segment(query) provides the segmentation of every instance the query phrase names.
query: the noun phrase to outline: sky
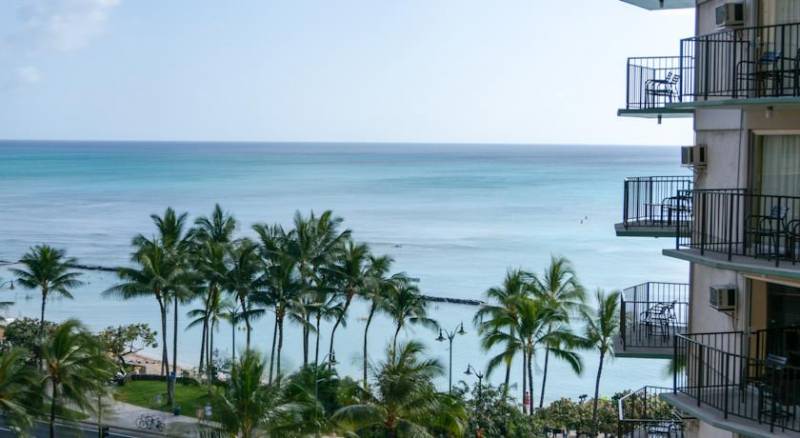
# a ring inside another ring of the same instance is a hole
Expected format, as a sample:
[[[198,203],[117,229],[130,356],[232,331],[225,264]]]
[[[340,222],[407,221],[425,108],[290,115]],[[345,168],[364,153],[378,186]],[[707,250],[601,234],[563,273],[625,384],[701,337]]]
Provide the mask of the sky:
[[[613,0],[4,0],[0,1],[0,139],[386,142],[428,142],[675,145],[692,142],[691,119],[663,121],[618,118],[615,111],[624,104],[626,57],[676,55],[680,39],[693,35],[693,11],[647,11]]]

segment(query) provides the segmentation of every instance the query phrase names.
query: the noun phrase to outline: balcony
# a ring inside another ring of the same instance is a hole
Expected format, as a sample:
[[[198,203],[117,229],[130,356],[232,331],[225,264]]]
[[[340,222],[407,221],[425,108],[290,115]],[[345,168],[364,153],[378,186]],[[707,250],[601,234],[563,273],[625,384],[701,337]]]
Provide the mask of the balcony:
[[[662,56],[658,57],[633,57],[628,59],[627,70],[626,107],[618,111],[618,115],[623,116],[654,118],[675,117],[691,117],[693,110],[682,108],[678,109],[668,108],[668,105],[680,103],[683,98],[681,92],[682,84],[692,78],[685,78],[684,74],[691,71],[692,59],[687,57],[675,56]]]
[[[797,365],[798,356],[796,350],[800,333],[800,328],[790,327],[757,331],[749,336],[742,332],[725,332],[677,335],[673,363],[673,392],[662,394],[662,398],[678,409],[714,426],[746,436],[757,437],[800,437],[800,369]]]
[[[695,0],[622,0],[623,2],[649,10],[677,9],[684,8],[692,8],[696,7]]]
[[[689,297],[689,285],[681,283],[648,282],[625,289],[620,298],[620,333],[615,339],[615,352],[618,357],[658,358],[672,358],[675,335],[687,332]]]
[[[617,113],[621,116],[646,117],[674,117],[691,115],[695,108],[710,107],[740,107],[744,105],[758,105],[768,107],[787,105],[800,106],[800,23],[732,29],[684,39],[680,43],[679,56],[661,57],[629,58],[627,68],[627,92],[626,107]]]
[[[675,249],[664,250],[664,255],[719,268],[754,274],[778,276],[793,279],[800,279],[800,213],[800,197],[753,194],[743,189],[692,190],[693,219],[679,222],[680,230],[677,234]]]
[[[671,406],[660,398],[660,394],[672,392],[672,388],[666,388],[646,386],[636,391],[629,393],[618,400],[618,436],[625,438],[635,438],[653,436],[668,438],[684,438],[684,417]]]
[[[684,229],[681,223],[691,219],[691,197],[689,193],[693,186],[692,176],[652,176],[648,177],[628,177],[624,182],[623,221],[615,225],[616,236],[653,237],[675,237],[677,232]]]

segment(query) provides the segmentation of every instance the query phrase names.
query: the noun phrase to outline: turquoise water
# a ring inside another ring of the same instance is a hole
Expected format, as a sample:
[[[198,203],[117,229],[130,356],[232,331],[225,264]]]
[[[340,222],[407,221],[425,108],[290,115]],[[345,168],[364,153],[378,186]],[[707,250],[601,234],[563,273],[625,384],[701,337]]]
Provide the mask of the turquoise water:
[[[331,209],[343,218],[356,239],[368,242],[375,253],[388,253],[396,259],[396,268],[418,278],[425,294],[479,299],[487,288],[500,283],[507,268],[519,266],[540,271],[553,253],[570,257],[586,287],[616,289],[646,281],[687,281],[687,264],[660,256],[660,250],[673,244],[670,240],[616,238],[612,227],[621,217],[623,179],[627,176],[680,174],[678,149],[658,147],[362,144],[296,144],[0,142],[0,259],[16,259],[32,244],[43,243],[63,247],[84,263],[111,265],[127,263],[131,236],[153,231],[149,215],[170,206],[193,215],[208,214],[217,201],[241,221],[240,233],[248,236],[250,224],[261,222],[289,224],[294,211]],[[101,298],[98,294],[114,281],[113,274],[85,273],[86,285],[75,292],[75,300],[57,300],[48,305],[48,319],[77,317],[93,328],[142,321],[159,326],[156,302],[146,299],[124,302]],[[665,360],[615,359],[606,369],[601,391],[606,393],[649,384],[667,384]],[[347,327],[337,335],[336,350],[341,372],[358,375],[364,305],[356,304]],[[577,378],[563,364],[555,363],[548,385],[548,399],[591,392],[597,356],[585,352],[587,371]],[[468,324],[468,335],[457,339],[454,348],[454,381],[460,380],[468,362],[480,367],[487,360]],[[436,304],[431,313],[447,327],[470,322],[474,307]],[[17,289],[3,294],[18,301],[7,316],[37,315],[38,295]],[[190,366],[198,361],[199,331],[187,330],[182,335],[178,361]],[[389,322],[382,319],[375,324],[369,339],[375,355],[382,352],[391,332]],[[300,336],[290,332],[285,344],[286,366],[296,366],[301,356]],[[435,334],[419,328],[408,335],[429,341],[432,353],[446,361],[447,346],[433,341]],[[257,323],[255,345],[265,351],[271,339],[270,317]],[[216,339],[222,355],[230,354],[231,328],[223,325]]]

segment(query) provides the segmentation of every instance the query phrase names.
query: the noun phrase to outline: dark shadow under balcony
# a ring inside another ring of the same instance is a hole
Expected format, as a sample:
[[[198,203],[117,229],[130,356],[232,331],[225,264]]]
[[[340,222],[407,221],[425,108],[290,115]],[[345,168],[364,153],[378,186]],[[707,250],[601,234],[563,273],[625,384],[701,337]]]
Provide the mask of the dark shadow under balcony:
[[[680,283],[648,282],[625,289],[620,297],[620,333],[615,339],[615,353],[618,357],[671,358],[673,354],[675,334],[686,333],[688,324],[689,284]]]
[[[639,237],[675,237],[679,231],[686,228],[680,224],[691,219],[692,208],[690,192],[693,186],[692,176],[650,176],[646,177],[628,177],[624,182],[622,222],[615,225],[616,236]]]

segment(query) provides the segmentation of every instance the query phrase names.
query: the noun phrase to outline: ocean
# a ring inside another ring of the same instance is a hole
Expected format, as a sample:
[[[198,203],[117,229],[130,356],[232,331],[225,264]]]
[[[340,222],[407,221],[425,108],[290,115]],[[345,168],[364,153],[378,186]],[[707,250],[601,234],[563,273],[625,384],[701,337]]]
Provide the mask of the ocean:
[[[624,177],[681,174],[678,147],[428,144],[100,142],[3,141],[0,150],[0,260],[16,260],[32,245],[44,243],[63,248],[82,263],[114,266],[128,263],[131,237],[155,232],[149,214],[161,214],[168,205],[193,217],[210,214],[215,202],[234,214],[240,224],[239,235],[250,236],[252,223],[290,223],[294,212],[333,210],[353,232],[354,239],[368,243],[374,253],[394,256],[396,269],[419,279],[422,291],[428,295],[479,299],[487,288],[500,284],[508,268],[519,267],[540,273],[554,254],[569,257],[587,289],[619,289],[647,281],[688,281],[688,264],[661,256],[661,249],[674,244],[670,239],[617,238],[612,225],[621,220]],[[74,300],[54,299],[47,304],[47,319],[79,318],[93,330],[124,323],[145,322],[158,329],[158,307],[152,298],[125,302],[100,297],[100,293],[115,282],[114,273],[84,272],[85,285],[74,291]],[[469,377],[462,374],[468,364],[482,368],[490,356],[481,350],[471,322],[475,307],[432,303],[430,314],[449,329],[463,321],[468,334],[455,338],[453,353],[454,383]],[[650,385],[670,385],[665,360],[616,358],[605,367],[601,388],[603,394]],[[552,360],[546,400],[592,393],[598,355],[584,352],[585,372],[577,378],[566,364]],[[360,351],[366,305],[354,303],[347,326],[336,334],[336,350],[340,373],[360,377]],[[38,316],[39,293],[18,288],[0,291],[0,300],[16,301],[6,317]],[[195,367],[199,358],[199,329],[181,330],[178,363]],[[391,323],[381,316],[370,331],[371,359],[379,360],[391,335]],[[289,326],[284,351],[285,369],[295,368],[303,357],[298,327]],[[436,333],[417,327],[404,335],[425,341],[431,354],[447,365],[447,345],[435,342]],[[269,315],[256,324],[253,345],[266,353],[270,347],[272,319]],[[220,356],[230,355],[232,328],[223,324],[215,337]],[[327,350],[329,329],[323,329],[322,351]],[[181,308],[181,327],[186,324],[185,312],[196,305]],[[490,378],[495,384],[503,379],[501,370]],[[0,269],[0,278],[11,279],[6,267]],[[511,378],[521,378],[520,360]],[[535,392],[539,390],[541,371],[537,369]],[[438,381],[446,389],[446,377]]]

